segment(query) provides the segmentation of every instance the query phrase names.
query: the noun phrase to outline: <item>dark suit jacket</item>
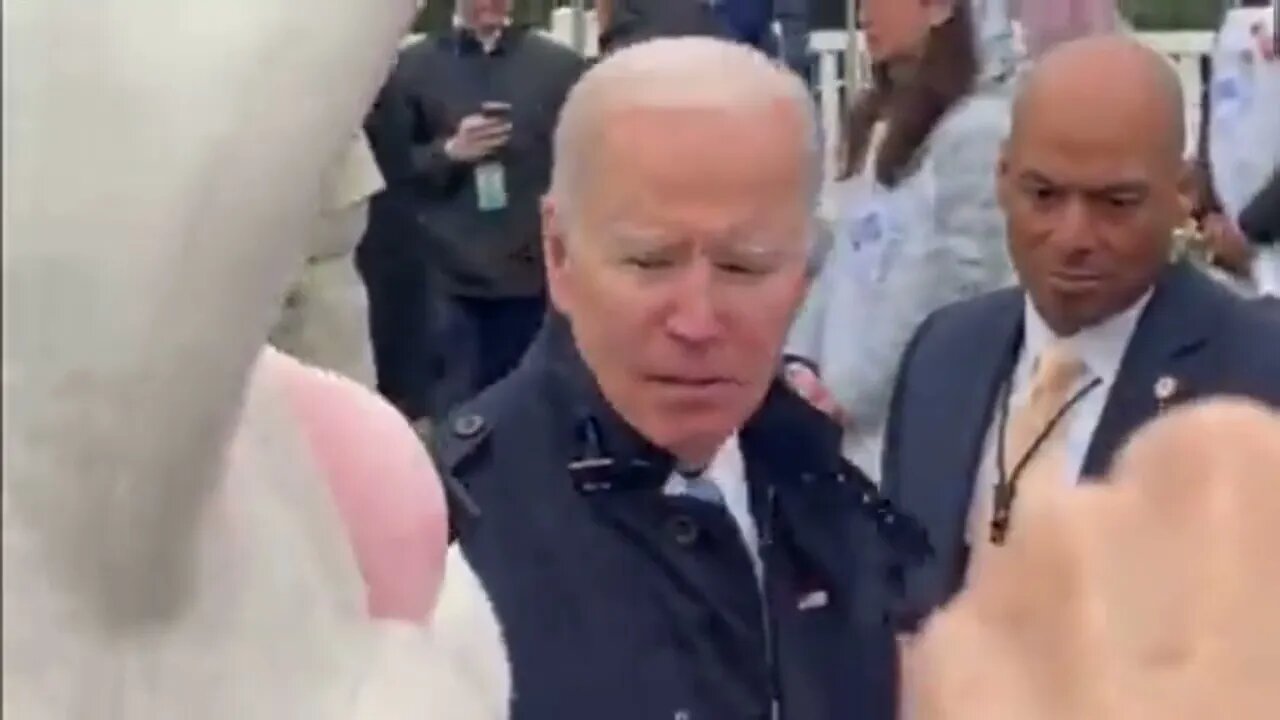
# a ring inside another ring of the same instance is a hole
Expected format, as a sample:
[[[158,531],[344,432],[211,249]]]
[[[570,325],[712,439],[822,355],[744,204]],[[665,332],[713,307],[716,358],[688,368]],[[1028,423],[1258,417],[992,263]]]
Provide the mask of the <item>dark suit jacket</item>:
[[[430,389],[437,373],[437,352],[433,345],[433,307],[426,240],[417,222],[413,180],[411,129],[412,118],[408,98],[396,75],[392,75],[382,88],[365,122],[366,133],[387,187],[371,200],[366,233],[356,252],[356,261],[368,292],[371,334],[379,391],[411,419],[425,417],[431,409]]]
[[[1280,169],[1277,169],[1269,181],[1242,212],[1239,221],[1242,230],[1251,241],[1258,244],[1270,244],[1280,242]]]
[[[1007,289],[943,308],[924,322],[906,351],[891,405],[884,458],[883,481],[887,497],[926,526],[936,552],[931,562],[903,572],[904,600],[897,613],[902,629],[911,629],[931,611],[948,600],[962,584],[968,555],[964,533],[974,485],[998,393],[1011,374],[1021,345],[1025,294],[1019,289]],[[1153,389],[1159,377],[1171,376],[1179,382],[1170,404],[1217,394],[1245,395],[1280,408],[1280,303],[1242,300],[1188,265],[1178,264],[1165,272],[1135,329],[1084,461],[1085,476],[1100,476],[1129,435],[1161,410]]]

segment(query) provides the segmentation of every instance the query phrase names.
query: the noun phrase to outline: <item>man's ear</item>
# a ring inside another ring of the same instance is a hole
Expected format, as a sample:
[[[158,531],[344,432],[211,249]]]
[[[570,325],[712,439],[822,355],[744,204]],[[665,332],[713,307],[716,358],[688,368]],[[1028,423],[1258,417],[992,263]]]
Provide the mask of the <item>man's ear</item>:
[[[931,28],[936,28],[941,26],[951,19],[955,12],[955,3],[957,0],[930,0],[928,3],[929,22]],[[970,0],[958,0],[968,2]]]
[[[563,215],[554,198],[550,195],[546,195],[540,200],[543,253],[549,299],[556,310],[563,314],[567,314],[569,305],[569,293],[567,278],[569,259],[567,245],[567,229]]]
[[[996,166],[996,179],[997,199],[999,204],[1006,214],[1009,212],[1011,199],[1010,156],[1010,142],[1006,139],[1001,145]]]
[[[1198,176],[1194,163],[1188,160],[1183,160],[1179,163],[1177,189],[1177,200],[1179,208],[1178,219],[1179,224],[1187,222],[1193,215],[1199,194],[1199,187]]]
[[[821,273],[832,247],[834,241],[831,229],[822,221],[816,218],[811,221],[804,277],[804,291],[806,295]]]

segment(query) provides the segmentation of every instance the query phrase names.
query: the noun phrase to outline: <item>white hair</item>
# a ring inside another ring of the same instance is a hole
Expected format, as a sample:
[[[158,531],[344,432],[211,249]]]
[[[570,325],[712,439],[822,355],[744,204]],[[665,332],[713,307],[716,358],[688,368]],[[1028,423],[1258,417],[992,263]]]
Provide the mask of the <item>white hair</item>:
[[[792,102],[804,123],[803,160],[808,166],[810,208],[816,208],[822,185],[822,150],[820,128],[809,91],[799,76],[752,47],[710,37],[692,36],[653,39],[616,51],[584,74],[567,96],[554,137],[554,159],[550,195],[562,212],[571,213],[587,166],[606,111],[621,108],[716,109],[730,111],[759,108],[780,101]]]

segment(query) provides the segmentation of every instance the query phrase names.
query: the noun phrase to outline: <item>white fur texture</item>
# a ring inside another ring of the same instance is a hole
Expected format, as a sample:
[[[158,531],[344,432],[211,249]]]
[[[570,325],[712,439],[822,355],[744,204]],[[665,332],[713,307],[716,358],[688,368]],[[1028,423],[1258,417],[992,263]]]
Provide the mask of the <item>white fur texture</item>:
[[[459,569],[445,591],[448,608],[433,625],[394,631],[367,618],[361,577],[332,499],[279,389],[251,371],[303,252],[309,220],[316,215],[322,169],[344,148],[387,70],[414,3],[404,0],[7,0],[4,9],[3,715],[22,720],[220,720],[483,719],[504,717],[506,677],[495,623],[479,588]]]
[[[479,582],[461,554],[455,550],[449,553],[444,589],[425,644],[420,628],[402,623],[385,623],[379,647],[382,653],[375,661],[374,669],[362,689],[355,720],[382,720],[393,717],[404,707],[431,708],[431,716],[439,719],[500,720],[507,717],[510,682],[506,657],[498,624]]]
[[[230,448],[223,488],[212,500],[199,543],[193,599],[173,620],[147,628],[106,627],[75,598],[52,587],[23,517],[4,516],[4,717],[59,720],[88,717],[125,720],[168,717],[265,719],[291,717],[367,720],[500,720],[506,716],[510,682],[500,631],[480,584],[459,553],[450,552],[444,587],[430,626],[368,620],[363,607],[363,588],[325,485],[277,389],[264,382],[268,374],[254,373],[245,409]]]

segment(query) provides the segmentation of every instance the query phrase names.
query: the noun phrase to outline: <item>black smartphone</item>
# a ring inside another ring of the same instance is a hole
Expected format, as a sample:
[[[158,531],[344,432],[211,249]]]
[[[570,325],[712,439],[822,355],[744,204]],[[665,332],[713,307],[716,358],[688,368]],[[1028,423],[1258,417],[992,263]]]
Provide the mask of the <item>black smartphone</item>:
[[[491,120],[509,121],[511,110],[511,106],[509,103],[496,101],[488,101],[481,104],[481,114]]]

